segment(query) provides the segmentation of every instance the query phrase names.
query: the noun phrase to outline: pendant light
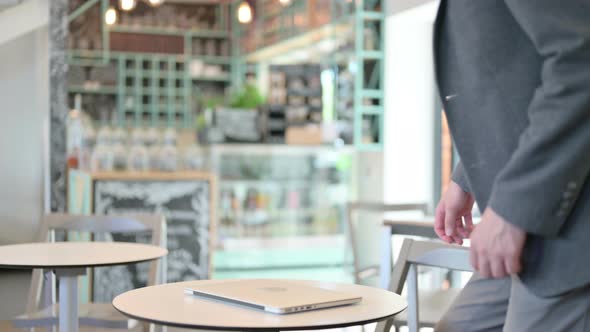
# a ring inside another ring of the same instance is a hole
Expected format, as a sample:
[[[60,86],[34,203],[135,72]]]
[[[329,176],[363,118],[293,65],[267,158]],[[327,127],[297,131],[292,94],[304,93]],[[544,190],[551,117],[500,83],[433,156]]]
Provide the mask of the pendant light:
[[[146,0],[146,1],[149,5],[153,7],[157,7],[163,4],[165,0]]]
[[[104,18],[106,24],[109,25],[114,25],[117,21],[118,17],[117,12],[112,6],[105,11]]]
[[[289,6],[291,4],[292,0],[278,0],[280,4],[284,7]]]
[[[135,0],[119,0],[119,6],[121,10],[125,11],[129,11],[135,8],[137,3],[137,1]]]
[[[252,19],[252,9],[250,5],[247,1],[242,1],[239,6],[238,9],[237,13],[238,21],[243,24],[251,23]]]

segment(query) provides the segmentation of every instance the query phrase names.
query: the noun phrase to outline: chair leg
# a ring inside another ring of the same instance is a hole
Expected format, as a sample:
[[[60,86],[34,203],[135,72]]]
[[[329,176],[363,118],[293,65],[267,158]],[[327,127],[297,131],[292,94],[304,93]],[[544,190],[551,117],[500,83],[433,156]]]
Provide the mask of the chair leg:
[[[56,303],[56,289],[55,276],[52,270],[44,270],[44,282],[45,286],[44,291],[44,296],[43,309]]]
[[[393,326],[393,319],[388,319],[378,322],[378,323],[375,329],[375,332],[388,332],[390,331],[392,326]]]
[[[410,264],[409,266],[407,278],[408,294],[408,327],[410,332],[418,332],[419,330],[418,297],[417,280],[417,266],[414,264]]]

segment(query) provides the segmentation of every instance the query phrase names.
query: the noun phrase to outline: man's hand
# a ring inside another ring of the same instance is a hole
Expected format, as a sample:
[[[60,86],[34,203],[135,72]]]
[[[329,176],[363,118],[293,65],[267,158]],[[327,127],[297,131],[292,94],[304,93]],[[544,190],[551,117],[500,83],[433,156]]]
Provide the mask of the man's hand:
[[[473,228],[472,216],[471,212],[474,204],[474,200],[472,195],[462,190],[459,185],[451,181],[446,191],[440,201],[435,212],[435,231],[442,240],[448,243],[453,243],[462,244],[463,240],[469,237]]]
[[[491,208],[487,208],[484,212],[481,221],[475,228],[471,236],[470,258],[472,266],[485,278],[502,278],[520,272],[521,268],[521,256],[527,234],[521,229],[511,224],[495,213]]]

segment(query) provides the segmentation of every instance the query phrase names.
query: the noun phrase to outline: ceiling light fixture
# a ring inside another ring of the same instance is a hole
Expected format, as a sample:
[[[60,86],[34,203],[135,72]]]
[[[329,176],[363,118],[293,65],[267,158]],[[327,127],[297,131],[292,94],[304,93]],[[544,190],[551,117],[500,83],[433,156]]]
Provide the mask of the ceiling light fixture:
[[[244,2],[241,2],[238,8],[237,14],[238,20],[241,23],[246,24],[251,22],[252,20],[252,9],[250,5],[247,1],[242,1]]]
[[[114,25],[117,21],[117,12],[112,6],[105,11],[104,19],[106,24],[109,25]]]
[[[135,8],[137,3],[137,1],[135,0],[119,0],[119,6],[121,10],[125,11],[129,11]]]
[[[291,4],[292,0],[279,0],[279,2],[281,5],[285,7]]]
[[[165,0],[146,0],[146,1],[150,6],[155,7],[159,6],[163,4]]]

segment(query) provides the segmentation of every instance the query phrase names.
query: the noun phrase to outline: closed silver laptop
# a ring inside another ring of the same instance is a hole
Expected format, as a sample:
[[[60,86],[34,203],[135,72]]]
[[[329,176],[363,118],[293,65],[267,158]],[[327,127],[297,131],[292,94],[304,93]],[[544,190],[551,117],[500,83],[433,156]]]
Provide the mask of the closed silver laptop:
[[[362,297],[357,294],[352,294],[316,287],[302,285],[286,280],[251,279],[232,280],[198,286],[186,289],[186,292],[199,297],[245,306],[277,314],[285,314],[355,304],[361,301]]]

